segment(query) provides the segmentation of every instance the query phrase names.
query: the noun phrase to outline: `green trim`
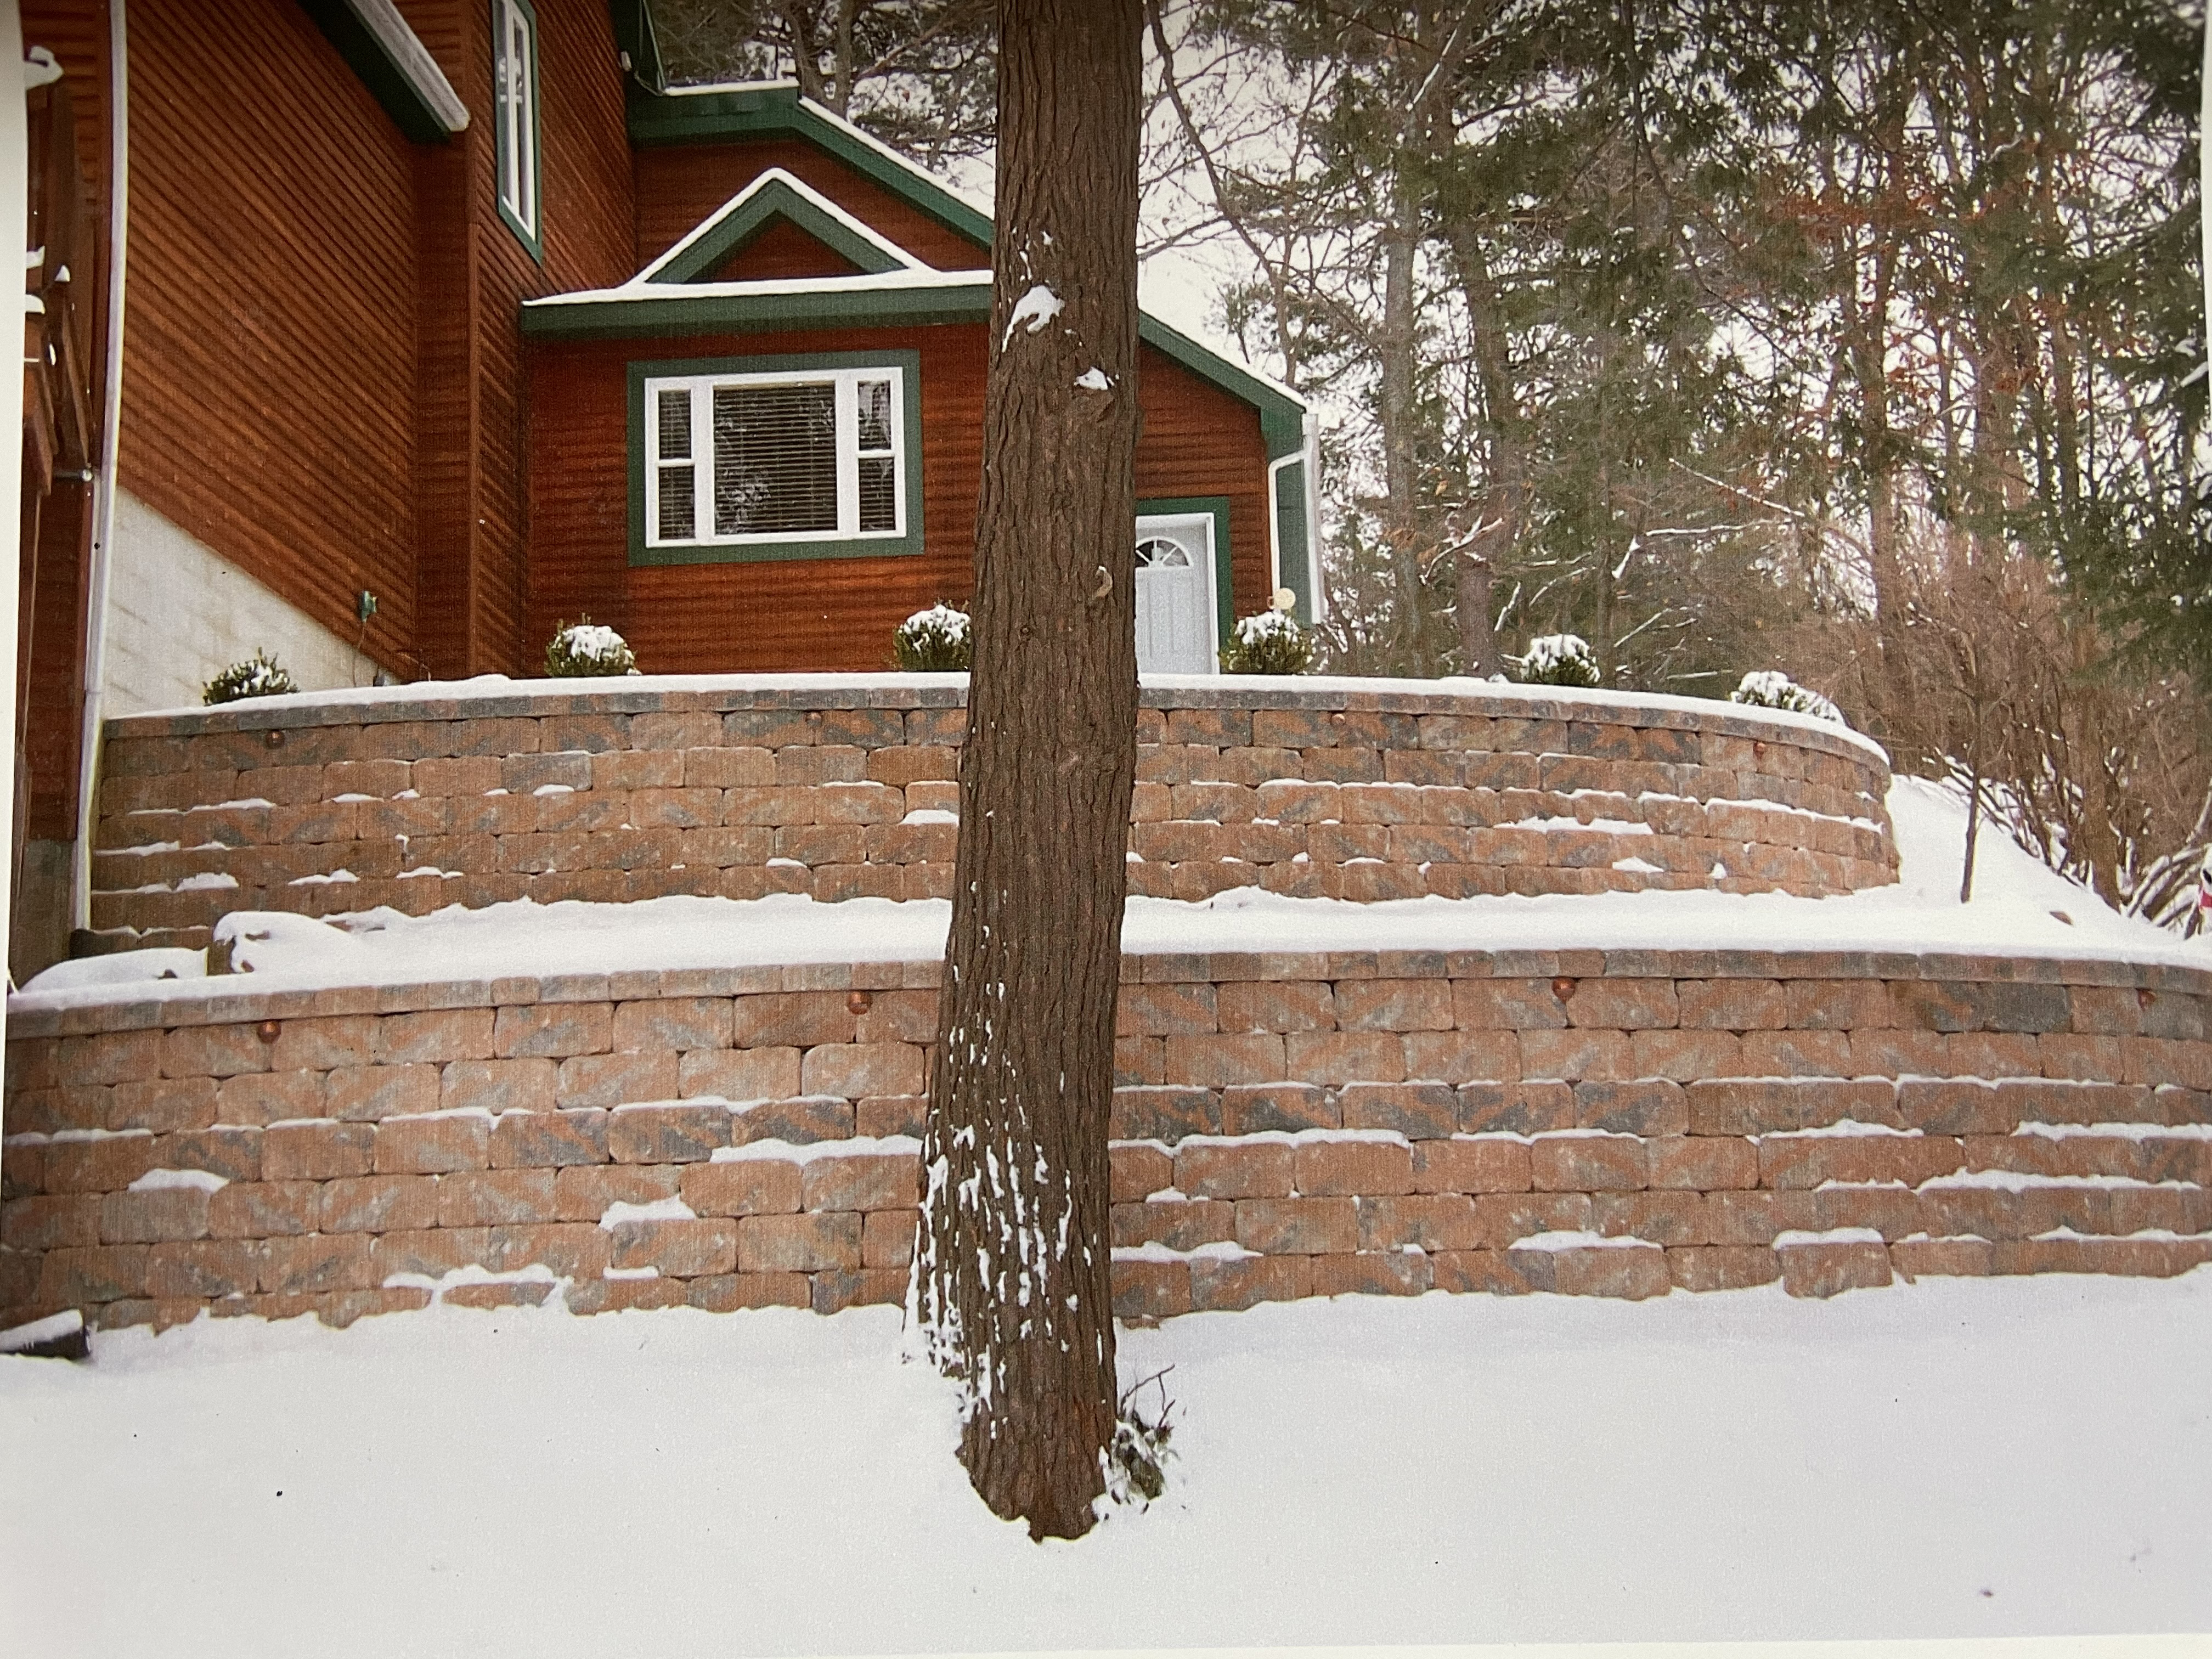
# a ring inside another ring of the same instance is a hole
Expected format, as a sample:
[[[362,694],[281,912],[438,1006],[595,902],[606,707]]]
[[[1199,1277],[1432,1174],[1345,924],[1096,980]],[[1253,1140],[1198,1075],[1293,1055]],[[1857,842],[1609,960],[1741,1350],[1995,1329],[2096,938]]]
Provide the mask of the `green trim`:
[[[418,143],[445,143],[453,136],[443,118],[422,96],[402,66],[344,0],[301,0],[302,8],[408,140]]]
[[[714,270],[742,251],[780,221],[790,223],[866,274],[879,274],[907,268],[876,243],[863,236],[781,179],[771,179],[750,196],[703,226],[698,240],[673,257],[649,280],[657,284],[680,284],[706,280]]]
[[[539,264],[544,263],[543,236],[544,216],[540,63],[541,37],[538,19],[530,0],[489,0],[493,42],[495,170],[493,195],[497,215]],[[531,192],[538,223],[535,231],[524,224],[503,199],[498,185],[507,152],[504,122],[498,118],[496,84],[500,57],[504,49],[502,7],[511,3],[525,20],[529,40],[530,100],[532,132],[530,160],[532,164]]]
[[[564,305],[525,304],[520,313],[521,331],[527,337],[579,339],[682,337],[709,333],[878,325],[919,325],[988,321],[992,291],[987,276],[972,283],[952,287],[817,291],[766,295],[684,295],[679,287],[665,298],[592,301]]]
[[[879,351],[781,355],[708,359],[637,359],[627,363],[629,458],[628,562],[633,567],[916,555],[924,551],[920,358],[917,350],[897,349]],[[644,393],[647,379],[707,374],[761,374],[891,367],[902,370],[902,439],[906,530],[902,535],[855,540],[805,539],[784,542],[647,547],[645,524],[647,453]]]
[[[1217,624],[1216,657],[1218,665],[1219,646],[1230,637],[1235,622],[1230,534],[1230,501],[1226,496],[1144,499],[1136,502],[1135,517],[1210,515],[1212,520]]]
[[[794,135],[808,140],[984,251],[990,247],[991,221],[908,164],[896,161],[805,106],[795,87],[763,87],[708,93],[654,94],[632,83],[626,103],[631,144],[640,147],[740,142],[774,136]]]
[[[630,76],[642,87],[656,92],[665,89],[666,78],[650,9],[645,0],[609,0],[611,21],[618,50],[630,57]]]
[[[1310,626],[1314,619],[1310,552],[1308,545],[1305,478],[1306,461],[1302,458],[1274,472],[1275,545],[1278,562],[1277,577],[1280,586],[1290,588],[1297,598],[1291,614],[1302,626]]]

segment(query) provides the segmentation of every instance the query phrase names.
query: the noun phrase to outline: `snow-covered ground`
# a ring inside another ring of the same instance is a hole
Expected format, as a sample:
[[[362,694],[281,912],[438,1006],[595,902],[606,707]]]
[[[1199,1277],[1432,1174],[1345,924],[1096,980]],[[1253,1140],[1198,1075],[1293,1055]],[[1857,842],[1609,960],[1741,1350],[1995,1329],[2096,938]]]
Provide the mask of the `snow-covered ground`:
[[[1233,890],[1200,905],[1139,897],[1128,902],[1124,947],[1135,951],[1297,951],[1384,949],[1596,948],[1922,950],[2125,959],[2212,967],[2212,942],[2191,941],[2114,913],[2090,892],[2057,876],[1987,826],[1980,839],[1974,900],[1959,904],[1965,810],[1956,799],[1918,780],[1897,780],[1888,799],[1903,866],[1899,884],[1829,899],[1696,892],[1410,900],[1375,904],[1283,897],[1253,889]],[[262,988],[805,962],[932,960],[942,957],[950,902],[861,900],[821,905],[801,895],[746,901],[676,896],[628,905],[515,902],[469,912],[455,907],[418,919],[385,909],[349,920],[350,933],[301,917],[256,915],[238,924],[270,937],[240,947]],[[131,985],[67,983],[115,973],[115,958],[92,958],[57,969],[10,1006],[25,1009],[113,998],[198,994],[206,988],[176,979]]]
[[[1807,1304],[1770,1287],[1630,1304],[1547,1296],[1340,1299],[1182,1317],[1121,1339],[1126,1379],[1165,1368],[1176,1423],[1169,1493],[1147,1512],[1117,1510],[1086,1540],[1038,1546],[982,1510],[954,1460],[949,1398],[925,1366],[900,1364],[897,1311],[611,1314],[435,1310],[328,1329],[240,1320],[98,1335],[90,1364],[0,1358],[0,1649],[28,1655],[668,1654],[2150,1632],[2212,1629],[2212,1268],[2178,1279],[1935,1280]]]

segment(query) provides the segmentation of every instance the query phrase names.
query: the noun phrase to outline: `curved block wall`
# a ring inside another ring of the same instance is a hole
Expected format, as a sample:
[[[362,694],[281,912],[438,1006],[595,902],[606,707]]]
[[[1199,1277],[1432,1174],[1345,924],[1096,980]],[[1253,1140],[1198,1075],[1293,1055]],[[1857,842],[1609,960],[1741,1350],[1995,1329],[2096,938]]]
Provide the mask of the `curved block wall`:
[[[731,678],[664,684],[465,684],[118,720],[107,727],[94,872],[94,924],[116,944],[204,944],[211,923],[234,908],[336,914],[386,905],[410,913],[520,898],[620,901],[671,895],[944,897],[950,889],[965,684],[957,677]],[[1132,892],[1194,900],[1236,885],[1354,900],[1697,887],[1827,895],[1893,880],[1886,761],[1875,746],[1843,730],[1719,703],[1391,682],[1230,680],[1144,690],[1129,869]]]
[[[1805,952],[1634,951],[1142,957],[1125,960],[1111,1156],[1117,1311],[1142,1318],[1336,1291],[1529,1291],[1638,1296],[1770,1282],[1814,1296],[1910,1275],[2087,1271],[2166,1275],[2212,1259],[2212,974],[2127,963]],[[283,994],[219,981],[60,1011],[25,998],[11,1013],[0,1210],[0,1325],[73,1306],[106,1324],[313,1312],[337,1323],[385,1309],[541,1299],[562,1279],[569,1308],[849,1304],[904,1293],[938,963],[607,974]],[[670,1198],[690,1212],[635,1212]]]

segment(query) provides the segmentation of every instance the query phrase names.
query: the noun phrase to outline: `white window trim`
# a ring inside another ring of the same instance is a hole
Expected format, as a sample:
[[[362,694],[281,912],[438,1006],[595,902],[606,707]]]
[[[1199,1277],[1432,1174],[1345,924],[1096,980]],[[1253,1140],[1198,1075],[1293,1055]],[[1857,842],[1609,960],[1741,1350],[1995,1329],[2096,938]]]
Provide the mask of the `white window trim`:
[[[538,145],[538,46],[535,18],[518,0],[494,0],[494,78],[497,147],[495,188],[499,204],[533,243],[540,237],[540,161]]]
[[[644,380],[643,440],[648,447],[644,469],[646,546],[653,549],[898,540],[908,535],[904,368],[894,364],[843,368],[653,377]],[[723,536],[713,533],[714,485],[712,393],[720,387],[824,385],[835,387],[835,430],[838,526],[836,530],[770,532]],[[889,449],[865,451],[867,458],[891,459],[894,523],[889,529],[860,530],[858,385],[888,380],[890,386]],[[662,470],[688,464],[684,457],[663,460],[660,455],[659,395],[667,391],[685,391],[690,397],[694,536],[665,538],[660,530],[659,493]]]

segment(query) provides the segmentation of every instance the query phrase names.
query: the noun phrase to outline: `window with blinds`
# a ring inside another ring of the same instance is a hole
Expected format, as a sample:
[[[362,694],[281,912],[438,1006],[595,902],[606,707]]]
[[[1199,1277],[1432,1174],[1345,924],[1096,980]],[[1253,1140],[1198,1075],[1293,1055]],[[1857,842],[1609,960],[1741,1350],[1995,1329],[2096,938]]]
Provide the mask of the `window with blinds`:
[[[648,380],[645,384],[650,453],[646,468],[647,541],[657,546],[901,536],[904,532],[902,370],[890,367],[808,374],[702,375]]]

